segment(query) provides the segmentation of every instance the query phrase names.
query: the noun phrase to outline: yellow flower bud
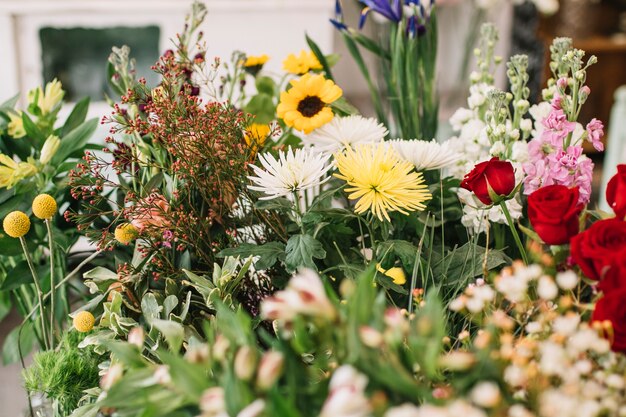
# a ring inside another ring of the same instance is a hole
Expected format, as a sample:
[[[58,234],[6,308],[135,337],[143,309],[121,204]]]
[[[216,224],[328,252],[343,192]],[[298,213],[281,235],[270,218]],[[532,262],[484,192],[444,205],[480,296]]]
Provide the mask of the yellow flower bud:
[[[19,238],[27,234],[30,228],[30,221],[27,215],[20,211],[13,211],[6,216],[3,221],[3,228],[6,234],[14,238]]]
[[[131,242],[138,237],[138,231],[136,227],[129,223],[125,223],[118,226],[115,230],[114,234],[117,241],[125,245],[129,244]]]
[[[61,82],[55,79],[53,81],[46,84],[45,89],[45,93],[39,95],[38,101],[38,105],[44,115],[52,112],[55,108],[62,100],[65,93],[62,89]]]
[[[56,214],[57,210],[57,204],[54,198],[47,194],[39,194],[33,201],[32,206],[33,214],[38,218],[44,220],[52,218]]]
[[[46,140],[41,150],[40,155],[40,162],[45,165],[49,163],[52,158],[56,153],[60,145],[60,140],[58,136],[54,135],[50,135]]]
[[[91,312],[87,311],[80,311],[74,316],[73,321],[73,325],[75,329],[79,332],[84,333],[88,332],[92,330],[95,324],[95,318]]]

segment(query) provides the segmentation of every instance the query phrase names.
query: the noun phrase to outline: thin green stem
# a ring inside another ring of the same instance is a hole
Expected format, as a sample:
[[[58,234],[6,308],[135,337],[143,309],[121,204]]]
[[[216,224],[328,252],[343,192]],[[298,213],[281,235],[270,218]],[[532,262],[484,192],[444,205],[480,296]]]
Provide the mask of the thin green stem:
[[[519,235],[516,229],[513,221],[506,205],[505,201],[501,201],[500,206],[504,213],[512,233],[517,246],[520,252],[524,262],[527,266],[529,264],[527,255],[524,247],[522,243]]]
[[[47,228],[49,244],[50,260],[49,259],[50,267],[50,295],[50,338],[51,348],[54,349],[55,345],[55,299],[54,268],[55,267],[54,260],[53,235],[50,219],[46,219],[44,222]]]
[[[47,351],[49,348],[49,340],[47,335],[44,306],[42,297],[44,296],[39,283],[39,279],[37,274],[31,257],[24,238],[20,237],[20,242],[28,264],[29,268],[31,272],[37,293],[39,312],[40,310],[40,318],[42,329],[42,337],[44,341],[44,346]]]

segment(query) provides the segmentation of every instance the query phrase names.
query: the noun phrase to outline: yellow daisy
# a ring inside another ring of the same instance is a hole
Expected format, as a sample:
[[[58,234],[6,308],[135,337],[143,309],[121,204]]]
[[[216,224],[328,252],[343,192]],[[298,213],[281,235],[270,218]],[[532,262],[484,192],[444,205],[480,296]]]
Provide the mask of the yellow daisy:
[[[291,81],[291,88],[287,91],[281,93],[280,102],[277,108],[277,113],[278,117],[284,120],[287,126],[293,127],[307,134],[319,127],[331,121],[334,117],[334,113],[328,105],[339,99],[342,95],[342,90],[331,80],[325,79],[323,75],[318,75],[306,74],[300,78]]]
[[[294,54],[289,54],[283,62],[283,69],[288,72],[294,74],[298,75],[302,75],[312,70],[318,70],[322,69],[322,66],[312,51],[308,51],[302,50],[298,56]]]
[[[347,182],[348,186],[346,190],[350,200],[357,200],[355,207],[355,212],[360,214],[369,210],[380,220],[390,221],[388,211],[396,211],[406,215],[409,211],[421,210],[425,208],[424,202],[432,198],[424,181],[422,174],[414,171],[413,163],[400,159],[391,146],[382,143],[360,145],[353,149],[348,147],[341,153],[335,155],[336,162],[339,173],[333,175]]]
[[[264,54],[259,56],[254,56],[250,55],[246,56],[246,59],[243,64],[244,67],[252,67],[261,66],[265,64],[270,58],[268,55]]]

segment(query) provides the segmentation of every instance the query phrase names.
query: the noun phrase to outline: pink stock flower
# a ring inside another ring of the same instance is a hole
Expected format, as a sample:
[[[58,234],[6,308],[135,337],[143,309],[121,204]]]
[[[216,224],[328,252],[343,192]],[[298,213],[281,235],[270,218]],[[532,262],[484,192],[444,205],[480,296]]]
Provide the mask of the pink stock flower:
[[[567,116],[562,109],[557,109],[553,108],[549,115],[542,122],[546,129],[543,133],[542,137],[550,143],[554,145],[562,145],[562,141],[569,133],[573,132],[577,124],[567,120]]]
[[[130,208],[129,218],[133,226],[134,226],[141,232],[147,227],[161,228],[169,226],[169,222],[165,216],[165,213],[169,212],[170,206],[166,199],[160,193],[151,193],[149,196],[139,201],[134,207]]]
[[[588,139],[592,144],[596,150],[600,151],[604,151],[604,146],[601,140],[604,135],[604,129],[603,131],[604,125],[599,119],[593,118],[586,126],[586,130],[588,135]]]
[[[567,87],[568,83],[568,79],[564,77],[561,77],[557,82],[557,86],[562,89],[568,88]]]
[[[561,95],[557,93],[556,92],[551,102],[551,105],[554,110],[557,110],[562,109],[562,103],[563,99]]]

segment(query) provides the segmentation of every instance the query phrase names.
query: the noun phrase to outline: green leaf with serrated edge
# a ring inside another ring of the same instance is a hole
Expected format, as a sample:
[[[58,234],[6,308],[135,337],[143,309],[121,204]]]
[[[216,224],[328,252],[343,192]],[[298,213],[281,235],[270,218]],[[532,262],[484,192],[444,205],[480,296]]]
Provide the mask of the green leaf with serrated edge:
[[[321,243],[309,235],[298,234],[291,237],[288,241],[285,250],[286,257],[285,259],[285,263],[288,269],[293,271],[300,267],[305,267],[313,269],[316,269],[315,263],[313,262],[313,258],[320,259],[324,259],[326,256],[326,252]]]

